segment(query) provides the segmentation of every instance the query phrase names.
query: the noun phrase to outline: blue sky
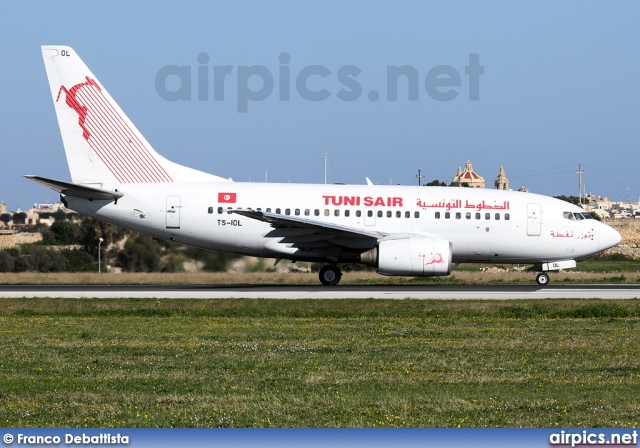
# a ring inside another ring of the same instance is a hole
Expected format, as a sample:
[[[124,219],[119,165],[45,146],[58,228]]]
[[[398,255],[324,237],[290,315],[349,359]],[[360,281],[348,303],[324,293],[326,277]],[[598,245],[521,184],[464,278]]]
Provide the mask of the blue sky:
[[[270,182],[324,183],[324,156],[328,154],[330,182],[365,184],[366,175],[378,184],[416,184],[417,169],[421,169],[425,180],[451,180],[458,166],[469,160],[491,185],[502,163],[515,190],[523,184],[532,191],[548,195],[578,193],[577,164],[583,164],[586,191],[624,201],[640,197],[640,181],[634,169],[640,163],[640,128],[637,124],[640,101],[640,59],[638,55],[640,2],[540,1],[501,2],[335,1],[76,2],[72,3],[20,1],[0,4],[0,31],[2,104],[0,108],[2,167],[0,198],[10,210],[57,198],[56,194],[20,176],[34,174],[65,180],[70,179],[39,48],[42,44],[71,45],[154,147],[170,160],[239,181]],[[168,91],[186,87],[177,76],[158,76],[169,64],[191,69],[191,100],[170,101],[155,87],[159,77]],[[396,102],[387,98],[387,68],[407,65],[418,75],[417,99],[409,100],[406,76],[400,79]],[[254,65],[273,77],[273,90],[264,90],[263,101],[247,101],[247,112],[239,112],[239,101],[250,91],[266,89],[257,75],[245,82],[240,73]],[[321,66],[327,76],[314,75],[305,78],[308,91],[329,93],[326,99],[311,102],[296,86],[298,78],[311,66]],[[464,67],[470,65],[470,55],[477,55],[484,72],[478,76],[478,99],[470,99],[472,88]],[[224,100],[214,99],[215,66],[231,66],[231,74],[224,78]],[[437,100],[426,89],[448,77],[454,87],[435,86],[436,93],[454,91],[454,99]],[[208,90],[199,91],[200,71],[208,73]],[[280,99],[280,86],[289,86],[289,100]],[[439,81],[429,81],[429,73],[440,73],[447,66]],[[340,99],[339,91],[346,91],[351,101]],[[352,74],[347,78],[339,78],[341,68]],[[289,54],[289,62],[281,62],[282,53]],[[289,84],[280,74],[289,72]]]

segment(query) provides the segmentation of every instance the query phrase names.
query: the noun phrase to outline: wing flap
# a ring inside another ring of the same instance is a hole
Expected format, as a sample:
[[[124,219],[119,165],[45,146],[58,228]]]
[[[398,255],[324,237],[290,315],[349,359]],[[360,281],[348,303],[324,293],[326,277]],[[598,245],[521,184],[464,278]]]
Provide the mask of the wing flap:
[[[363,229],[357,229],[342,225],[312,220],[305,217],[284,215],[260,211],[236,209],[227,211],[268,223],[274,228],[262,236],[276,239],[281,238],[280,242],[290,247],[294,247],[304,250],[317,249],[331,247],[354,250],[366,250],[375,246],[378,240],[385,237],[385,233]]]

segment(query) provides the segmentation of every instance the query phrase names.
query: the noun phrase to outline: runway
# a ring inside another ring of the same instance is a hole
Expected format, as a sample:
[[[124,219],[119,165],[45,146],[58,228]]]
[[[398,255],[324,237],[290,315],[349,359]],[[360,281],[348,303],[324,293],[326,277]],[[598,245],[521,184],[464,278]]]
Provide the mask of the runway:
[[[0,285],[0,298],[121,298],[208,299],[244,298],[255,299],[387,299],[460,300],[562,299],[627,299],[640,298],[640,285],[629,284],[617,285],[601,285],[549,285],[545,287],[534,285],[472,285],[368,286],[355,286],[351,285],[330,287],[320,286],[242,285]]]

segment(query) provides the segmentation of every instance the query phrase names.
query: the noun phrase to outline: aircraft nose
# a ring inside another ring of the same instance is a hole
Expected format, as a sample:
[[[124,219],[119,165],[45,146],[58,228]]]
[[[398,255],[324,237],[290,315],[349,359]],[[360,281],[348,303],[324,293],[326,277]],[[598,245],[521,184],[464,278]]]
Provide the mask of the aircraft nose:
[[[599,251],[603,251],[616,245],[621,242],[621,237],[620,233],[611,227],[603,223],[600,229],[599,241],[598,245],[599,247]]]

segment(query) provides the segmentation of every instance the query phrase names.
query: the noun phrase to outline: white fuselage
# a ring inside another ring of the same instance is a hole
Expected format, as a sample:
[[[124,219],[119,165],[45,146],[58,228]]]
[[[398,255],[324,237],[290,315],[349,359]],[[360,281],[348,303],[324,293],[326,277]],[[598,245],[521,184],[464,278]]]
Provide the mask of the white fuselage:
[[[259,210],[311,221],[388,234],[410,234],[434,236],[451,241],[453,262],[535,263],[582,259],[619,243],[620,235],[607,225],[592,219],[582,219],[584,210],[567,202],[536,194],[508,191],[447,187],[372,186],[295,184],[175,182],[171,183],[103,185],[104,189],[117,190],[125,195],[117,201],[92,201],[71,197],[66,198],[70,208],[102,220],[160,238],[212,250],[294,260],[346,261],[353,252],[362,252],[372,247],[369,240],[360,248],[357,241],[338,241],[338,246],[349,246],[344,257],[335,253],[335,246],[327,251],[315,244],[311,250],[302,250],[300,245],[288,244],[287,235],[277,231],[269,224],[228,210]],[[304,229],[291,229],[300,238]],[[327,247],[334,245],[337,241],[328,241]]]

